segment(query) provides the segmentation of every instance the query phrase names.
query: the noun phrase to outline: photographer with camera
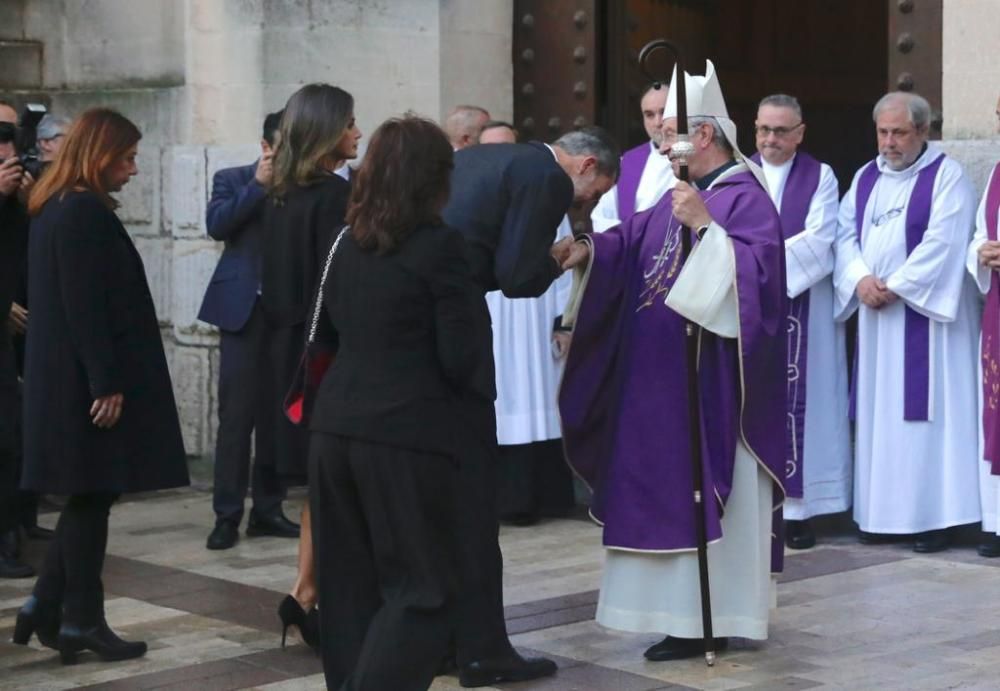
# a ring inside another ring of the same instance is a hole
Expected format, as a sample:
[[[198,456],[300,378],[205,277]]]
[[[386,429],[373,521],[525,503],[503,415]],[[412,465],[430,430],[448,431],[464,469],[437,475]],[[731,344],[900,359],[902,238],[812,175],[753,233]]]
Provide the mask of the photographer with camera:
[[[8,103],[0,102],[0,224],[0,315],[8,314],[24,268],[28,221],[23,199],[31,179],[24,172],[15,147],[16,132],[16,111]],[[16,537],[19,521],[18,480],[19,460],[16,425],[20,412],[15,357],[8,320],[0,318],[0,538],[12,532]],[[17,540],[0,539],[0,573],[0,578],[23,578],[32,576],[35,572],[30,566],[17,560]]]

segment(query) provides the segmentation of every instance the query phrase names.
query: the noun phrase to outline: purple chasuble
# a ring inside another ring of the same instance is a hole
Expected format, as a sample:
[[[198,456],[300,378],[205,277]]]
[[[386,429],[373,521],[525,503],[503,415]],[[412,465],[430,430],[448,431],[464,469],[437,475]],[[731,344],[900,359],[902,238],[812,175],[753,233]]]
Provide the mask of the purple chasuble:
[[[904,421],[927,421],[929,417],[930,373],[930,324],[929,319],[905,305],[904,343]],[[941,153],[934,161],[919,172],[907,205],[906,222],[906,249],[907,257],[922,240],[929,224],[935,179],[946,154]],[[856,191],[855,219],[858,242],[860,248],[867,203],[881,174],[874,159],[865,168],[859,178]],[[851,402],[852,414],[856,408],[856,384],[852,387]]]
[[[982,326],[981,353],[983,377],[983,410],[984,460],[991,462],[991,474],[1000,476],[1000,275],[995,271],[991,271],[990,286],[983,313]],[[998,235],[998,212],[1000,212],[1000,163],[994,169],[986,196],[985,213],[988,240],[996,242]]]
[[[790,300],[787,318],[788,361],[787,368],[787,420],[788,432],[785,471],[785,489],[788,497],[803,498],[803,474],[802,470],[805,428],[808,330],[811,291],[807,290]],[[814,158],[803,152],[798,152],[794,158],[784,186],[780,212],[781,225],[784,239],[788,240],[803,232],[811,203],[820,182],[821,164]],[[757,164],[761,165],[761,157],[758,153],[751,157]]]
[[[635,214],[636,198],[639,185],[646,164],[652,149],[649,141],[629,150],[622,156],[620,174],[616,187],[618,217],[620,222],[626,221]]]
[[[666,193],[656,205],[607,232],[591,236],[592,249],[590,275],[581,303],[559,397],[568,462],[594,491],[591,512],[604,526],[603,539],[607,547],[656,552],[694,549],[696,544],[693,510],[684,318],[665,306],[665,298],[680,271],[680,224],[672,215],[672,192]],[[721,538],[721,518],[731,490],[736,447],[740,437],[774,480],[775,507],[783,501],[785,438],[785,317],[787,313],[783,247],[779,217],[769,196],[745,170],[723,178],[701,194],[711,215],[731,238],[734,254],[740,325],[739,339],[726,338],[701,330],[699,380],[705,496],[717,498],[704,504],[709,541]],[[780,570],[781,550],[772,551]]]

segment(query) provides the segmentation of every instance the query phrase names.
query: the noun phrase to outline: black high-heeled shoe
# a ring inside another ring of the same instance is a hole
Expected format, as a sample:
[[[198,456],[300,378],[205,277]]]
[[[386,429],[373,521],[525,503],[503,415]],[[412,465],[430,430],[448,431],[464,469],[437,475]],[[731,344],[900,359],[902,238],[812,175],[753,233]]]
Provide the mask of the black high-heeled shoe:
[[[58,647],[61,663],[65,665],[76,664],[78,652],[86,650],[94,651],[103,661],[121,661],[143,656],[147,651],[147,644],[142,641],[131,642],[122,640],[111,629],[103,618],[96,626],[85,629],[65,623],[60,627],[58,637]]]
[[[32,594],[18,612],[12,638],[12,642],[19,645],[27,645],[33,633],[44,646],[54,649],[58,649],[58,637],[61,615],[60,608],[57,604],[40,601]]]
[[[287,595],[281,602],[278,609],[278,614],[283,626],[282,633],[282,649],[286,644],[287,631],[290,626],[296,626],[299,630],[301,636],[305,643],[315,650],[319,649],[320,637],[318,613],[315,607],[306,612],[292,595]]]

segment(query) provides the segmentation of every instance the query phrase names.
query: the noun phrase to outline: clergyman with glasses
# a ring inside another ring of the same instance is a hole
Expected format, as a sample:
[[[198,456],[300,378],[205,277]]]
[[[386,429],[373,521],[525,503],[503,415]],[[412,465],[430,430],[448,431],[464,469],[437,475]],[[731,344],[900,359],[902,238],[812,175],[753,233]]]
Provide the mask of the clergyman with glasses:
[[[774,93],[760,102],[755,123],[756,153],[753,157],[766,175],[770,196],[780,214],[785,249],[788,304],[787,431],[784,516],[786,545],[793,549],[808,549],[816,543],[809,521],[810,517],[846,511],[851,505],[852,464],[848,420],[848,374],[844,325],[833,320],[834,289],[832,280],[839,197],[838,182],[831,168],[800,149],[806,129],[801,106],[795,96]]]
[[[836,318],[842,321],[858,311],[858,346],[854,388],[856,419],[854,513],[864,544],[907,536],[917,553],[935,552],[948,548],[951,527],[980,521],[978,478],[977,358],[979,319],[976,290],[965,274],[965,258],[976,211],[975,192],[959,164],[928,140],[931,112],[928,102],[914,93],[891,92],[880,99],[873,109],[879,155],[858,171],[840,207],[834,277]]]

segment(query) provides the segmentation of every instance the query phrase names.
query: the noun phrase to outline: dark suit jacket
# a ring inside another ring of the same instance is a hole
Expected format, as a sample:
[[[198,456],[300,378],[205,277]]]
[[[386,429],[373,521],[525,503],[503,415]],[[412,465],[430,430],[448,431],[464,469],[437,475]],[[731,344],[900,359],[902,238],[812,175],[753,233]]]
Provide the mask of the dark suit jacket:
[[[291,188],[281,203],[266,199],[262,219],[262,287],[261,304],[269,322],[274,326],[285,327],[303,323],[313,302],[320,272],[335,230],[343,226],[350,189],[349,183],[337,175],[329,175],[308,186]]]
[[[443,214],[446,223],[461,232],[464,237],[474,280],[482,294],[499,289],[509,297],[536,297],[544,293],[561,272],[559,267],[549,254],[559,224],[573,202],[573,182],[557,163],[551,151],[543,143],[531,142],[526,144],[497,144],[473,146],[456,152],[451,180],[451,196]],[[492,336],[487,312],[486,321],[476,325],[477,336],[487,348],[476,372],[474,390],[492,401],[496,396],[494,363],[492,352]]]
[[[28,332],[24,400],[24,461],[22,484],[26,489],[55,494],[146,491],[187,485],[188,475],[178,416],[156,313],[140,255],[116,215],[92,192],[70,192],[51,198],[32,221],[29,242],[29,294],[31,312]],[[89,412],[93,399],[115,393],[125,395],[121,417],[114,427],[102,430],[92,424]]]
[[[455,409],[459,396],[468,389],[476,364],[485,355],[473,333],[473,324],[481,318],[486,304],[472,283],[460,233],[445,227],[425,226],[417,229],[395,253],[381,256],[360,250],[348,233],[343,238],[331,267],[323,297],[323,317],[317,340],[339,346],[336,358],[320,386],[312,416],[311,430],[368,440],[401,447],[455,455]]]
[[[233,332],[240,331],[249,319],[260,289],[260,219],[264,204],[265,190],[255,179],[257,163],[249,165],[219,170],[213,177],[212,193],[206,216],[208,235],[216,240],[225,242],[225,248],[206,291],[198,318],[223,330]]]

